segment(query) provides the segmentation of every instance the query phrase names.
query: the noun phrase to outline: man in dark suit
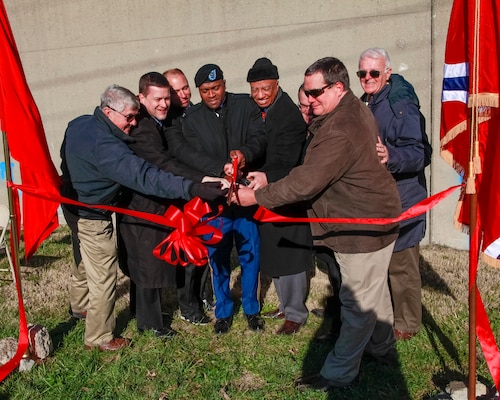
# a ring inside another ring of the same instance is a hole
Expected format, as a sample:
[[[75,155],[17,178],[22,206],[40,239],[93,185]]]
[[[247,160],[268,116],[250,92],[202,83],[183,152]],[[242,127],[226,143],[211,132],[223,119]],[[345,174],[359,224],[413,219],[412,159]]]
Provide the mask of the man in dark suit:
[[[308,289],[307,270],[312,268],[312,240],[310,226],[306,223],[298,224],[264,223],[259,225],[261,240],[260,254],[261,258],[261,272],[272,277],[280,303],[278,309],[262,314],[267,318],[284,319],[283,325],[278,329],[277,334],[292,334],[298,332],[308,319],[308,310],[305,304]],[[303,146],[306,138],[306,125],[299,110],[287,93],[280,88],[278,80],[279,76],[277,67],[267,58],[259,58],[248,72],[247,80],[250,84],[251,96],[260,108],[262,117],[265,123],[268,142],[265,159],[258,171],[251,172],[246,176],[251,182],[248,187],[257,189],[286,176],[291,169],[300,163]],[[305,206],[290,205],[277,210],[278,213],[294,216],[305,215]]]

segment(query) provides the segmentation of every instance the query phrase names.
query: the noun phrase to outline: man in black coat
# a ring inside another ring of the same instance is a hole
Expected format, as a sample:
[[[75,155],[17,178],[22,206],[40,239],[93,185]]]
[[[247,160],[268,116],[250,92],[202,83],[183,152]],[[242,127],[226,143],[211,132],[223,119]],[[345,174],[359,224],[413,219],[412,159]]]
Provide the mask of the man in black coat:
[[[278,330],[276,334],[292,334],[298,332],[308,319],[308,310],[305,304],[308,289],[307,270],[312,268],[312,238],[309,224],[284,223],[263,223],[258,226],[261,237],[261,272],[272,277],[280,303],[278,309],[265,313],[264,317],[286,320]],[[299,164],[306,135],[306,126],[299,110],[287,93],[283,92],[278,83],[279,76],[277,67],[267,58],[259,58],[248,72],[247,80],[250,84],[251,96],[260,108],[265,125],[268,142],[265,160],[259,171],[249,173],[247,177],[251,182],[249,187],[257,189],[286,176],[292,168]],[[305,208],[298,204],[283,207],[275,212],[291,216],[305,216]]]
[[[264,156],[266,145],[266,137],[259,109],[248,95],[227,93],[222,70],[216,64],[206,64],[199,69],[195,76],[195,83],[198,88],[202,102],[188,109],[177,125],[167,131],[169,148],[180,162],[198,170],[206,175],[222,177],[226,174],[232,173],[230,160],[237,158],[240,169],[250,166],[254,162]],[[264,323],[260,315],[260,306],[257,295],[259,268],[259,252],[260,240],[257,227],[252,218],[254,210],[232,205],[225,205],[221,215],[208,223],[222,231],[223,239],[215,245],[207,246],[212,270],[212,278],[216,300],[214,333],[223,334],[228,332],[233,322],[234,302],[231,296],[230,284],[231,264],[230,257],[234,242],[238,252],[242,275],[242,307],[250,329],[254,331],[263,331]]]
[[[172,337],[175,333],[168,325],[164,324],[161,308],[161,289],[175,282],[175,267],[156,257],[152,253],[154,248],[165,239],[172,229],[126,215],[120,218],[120,263],[130,276],[132,288],[131,295],[135,294],[135,309],[137,326],[140,331],[151,330],[159,337]],[[137,125],[129,134],[133,141],[128,145],[138,156],[166,171],[189,178],[196,182],[202,181],[204,175],[181,164],[171,157],[163,135],[163,124],[170,106],[170,87],[166,78],[158,72],[150,72],[141,77],[139,83],[139,100],[141,104]],[[184,201],[166,201],[134,192],[128,205],[128,209],[137,210],[162,215],[171,204],[182,209]],[[198,306],[189,317],[202,325],[210,321]]]

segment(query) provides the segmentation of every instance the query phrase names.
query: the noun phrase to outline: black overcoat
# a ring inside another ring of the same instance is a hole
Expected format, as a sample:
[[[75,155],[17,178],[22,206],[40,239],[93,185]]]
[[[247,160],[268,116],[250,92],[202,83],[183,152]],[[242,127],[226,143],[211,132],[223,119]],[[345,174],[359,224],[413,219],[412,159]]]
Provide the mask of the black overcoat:
[[[162,226],[134,217],[123,215],[118,218],[120,265],[126,274],[130,276],[131,280],[139,286],[146,288],[159,288],[175,284],[175,267],[156,257],[152,254],[154,248],[165,239],[170,232],[170,228]],[[137,126],[131,131],[130,135],[133,141],[128,145],[137,155],[164,170],[200,182],[203,176],[179,163],[169,153],[162,126],[149,116],[145,108],[141,106],[141,111]],[[167,200],[144,195],[136,192],[130,192],[127,208],[157,214],[162,215],[170,205],[174,205],[182,210],[185,200]]]
[[[268,182],[274,182],[286,176],[292,168],[299,164],[306,135],[306,125],[298,108],[287,94],[280,89],[276,100],[267,110],[265,117],[265,123],[268,143],[266,151],[265,161],[260,170],[266,173]],[[258,225],[261,238],[261,271],[267,275],[273,277],[295,274],[305,271],[312,267],[312,237],[309,223],[263,223]],[[282,207],[274,210],[277,214],[296,217],[306,217],[306,204],[296,204]]]

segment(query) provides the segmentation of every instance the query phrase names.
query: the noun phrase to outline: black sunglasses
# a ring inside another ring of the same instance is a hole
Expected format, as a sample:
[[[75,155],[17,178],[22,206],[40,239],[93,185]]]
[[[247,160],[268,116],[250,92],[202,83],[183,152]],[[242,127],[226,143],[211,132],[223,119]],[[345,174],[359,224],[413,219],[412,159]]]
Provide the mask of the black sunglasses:
[[[359,78],[365,78],[368,73],[372,78],[377,78],[380,76],[381,72],[382,71],[376,70],[367,71],[365,70],[360,70],[356,73]]]
[[[304,95],[305,93],[306,97],[312,96],[310,97],[316,98],[323,94],[325,90],[326,89],[334,85],[331,83],[323,87],[318,89],[304,90]]]

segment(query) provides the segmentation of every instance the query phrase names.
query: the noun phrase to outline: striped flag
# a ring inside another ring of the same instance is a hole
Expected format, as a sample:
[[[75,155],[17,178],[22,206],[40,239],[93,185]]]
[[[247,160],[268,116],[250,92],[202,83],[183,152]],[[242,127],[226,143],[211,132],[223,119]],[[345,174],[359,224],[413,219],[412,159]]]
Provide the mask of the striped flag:
[[[478,193],[478,214],[482,236],[483,259],[491,265],[500,267],[500,157],[495,155],[495,150],[500,148],[499,74],[500,68],[500,2],[493,0],[455,0],[452,9],[446,46],[442,101],[441,124],[441,155],[462,177],[467,184],[467,193]],[[469,198],[464,191],[457,207],[456,222],[459,227],[465,228],[469,227]]]

